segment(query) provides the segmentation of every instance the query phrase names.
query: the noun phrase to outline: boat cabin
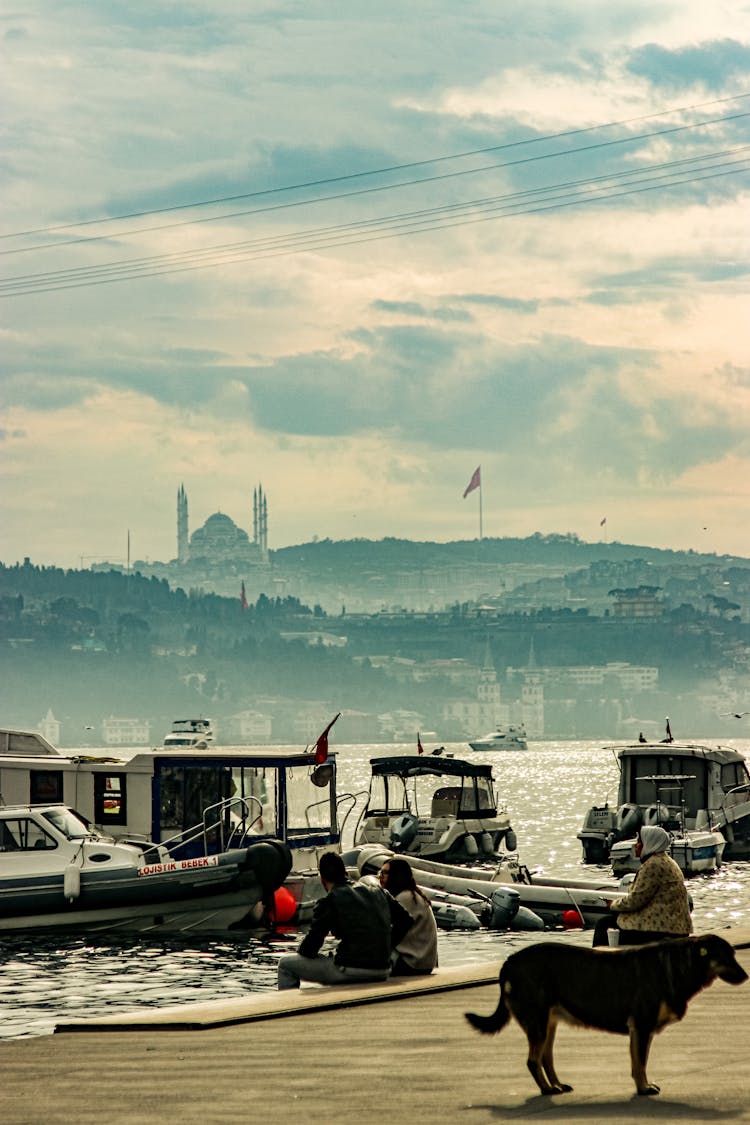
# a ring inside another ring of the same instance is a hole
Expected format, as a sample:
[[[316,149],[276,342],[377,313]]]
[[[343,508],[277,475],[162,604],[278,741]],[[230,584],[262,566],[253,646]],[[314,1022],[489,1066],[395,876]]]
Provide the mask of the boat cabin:
[[[220,851],[221,839],[231,835],[239,848],[267,837],[282,840],[292,849],[295,871],[316,870],[318,854],[340,844],[337,810],[335,754],[331,754],[323,765],[315,766],[310,753],[250,748],[162,749],[138,752],[129,758],[63,754],[42,739],[30,745],[29,738],[4,741],[0,731],[0,804],[66,803],[102,834],[123,841],[165,843],[183,834],[203,821],[210,830],[213,817],[215,827],[213,851]],[[241,833],[220,819],[241,817]],[[177,858],[189,857],[191,844],[186,844]]]
[[[730,792],[750,782],[750,777],[743,756],[731,748],[709,748],[686,744],[659,744],[625,747],[619,752],[620,772],[618,806],[637,806],[643,811],[653,810],[650,818],[666,827],[702,828],[707,825],[712,813],[722,808]]]

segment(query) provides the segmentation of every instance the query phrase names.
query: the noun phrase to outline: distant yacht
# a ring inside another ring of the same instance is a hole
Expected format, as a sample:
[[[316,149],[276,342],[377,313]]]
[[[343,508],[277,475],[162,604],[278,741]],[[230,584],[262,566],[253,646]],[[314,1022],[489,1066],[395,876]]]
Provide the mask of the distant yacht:
[[[206,749],[213,742],[214,738],[212,723],[210,719],[200,718],[196,719],[182,719],[174,720],[171,731],[165,738],[163,744],[165,749],[176,748],[183,748]]]
[[[472,750],[479,751],[524,750],[528,749],[526,731],[523,725],[495,729],[484,736],[468,743]]]

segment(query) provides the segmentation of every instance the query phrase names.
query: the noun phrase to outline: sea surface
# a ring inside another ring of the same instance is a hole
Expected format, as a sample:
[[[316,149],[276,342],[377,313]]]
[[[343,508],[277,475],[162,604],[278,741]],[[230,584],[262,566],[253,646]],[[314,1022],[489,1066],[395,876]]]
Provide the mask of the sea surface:
[[[296,946],[299,935],[295,930],[277,934],[256,934],[232,939],[183,942],[139,938],[91,941],[71,936],[55,940],[13,937],[0,939],[0,1039],[29,1037],[51,1033],[56,1022],[150,1007],[233,997],[275,989],[278,957]],[[530,869],[551,877],[607,881],[609,868],[583,866],[577,833],[590,805],[616,801],[618,773],[614,753],[599,742],[530,742],[528,751],[476,753],[463,744],[446,745],[446,752],[493,764],[499,803],[506,805],[517,834],[519,858]],[[706,931],[750,923],[750,863],[725,864],[717,874],[690,879],[696,929]],[[440,932],[439,957],[442,966],[501,960],[514,948],[539,938],[539,934],[480,932]],[[415,744],[337,746],[338,792],[360,794],[356,812],[348,817],[344,830],[344,848],[352,846],[355,821],[368,787],[370,757],[415,752]],[[558,940],[590,943],[590,932],[552,935]],[[731,743],[747,757],[750,752],[750,739]]]

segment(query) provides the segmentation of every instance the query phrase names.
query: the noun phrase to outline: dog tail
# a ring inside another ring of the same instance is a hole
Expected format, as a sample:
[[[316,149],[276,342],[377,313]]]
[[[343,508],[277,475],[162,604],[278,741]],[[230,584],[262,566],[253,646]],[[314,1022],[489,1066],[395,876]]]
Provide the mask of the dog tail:
[[[467,1012],[465,1016],[470,1025],[483,1034],[495,1034],[501,1030],[509,1022],[510,1014],[501,995],[496,1009],[490,1016],[482,1016],[475,1013]]]

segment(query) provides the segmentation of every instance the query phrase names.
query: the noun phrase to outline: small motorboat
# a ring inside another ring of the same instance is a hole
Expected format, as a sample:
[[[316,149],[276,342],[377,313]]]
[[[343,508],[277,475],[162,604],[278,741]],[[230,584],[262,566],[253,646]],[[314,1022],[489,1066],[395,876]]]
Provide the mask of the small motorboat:
[[[477,751],[483,751],[524,750],[528,749],[526,731],[523,725],[495,729],[482,737],[469,742],[470,749]]]
[[[189,748],[200,749],[206,749],[214,740],[213,726],[211,720],[206,718],[174,719],[171,731],[165,737],[163,745],[166,749],[174,748],[181,749]]]
[[[401,854],[448,862],[472,862],[479,858],[492,859],[516,850],[517,843],[507,810],[497,804],[491,765],[438,756],[416,755],[371,758],[371,780],[366,803],[355,829],[354,846],[375,844]]]
[[[673,740],[670,733],[665,740],[657,742],[640,741],[631,745],[606,747],[616,755],[620,774],[616,804],[596,805],[589,809],[577,837],[582,843],[584,863],[612,865],[613,873],[618,876],[639,869],[634,850],[638,831],[643,825],[660,825],[673,837],[670,852],[686,876],[715,871],[725,859],[750,859],[750,777],[744,757],[736,750],[726,747],[711,747]]]
[[[101,835],[70,808],[62,804],[0,806],[0,933],[35,933],[63,931],[101,932],[106,931],[170,934],[205,932],[219,933],[260,923],[293,865],[290,850],[279,841],[270,841],[177,859],[167,846],[118,842]]]
[[[466,867],[433,862],[418,856],[406,854],[406,858],[413,870],[416,883],[429,898],[433,891],[450,896],[448,902],[465,905],[474,903],[480,918],[487,905],[514,910],[506,895],[493,903],[493,893],[500,889],[513,890],[518,895],[516,906],[532,913],[547,927],[594,926],[598,920],[609,912],[608,901],[622,893],[617,883],[590,882],[545,878],[530,872],[512,857],[493,868]],[[346,854],[345,859],[362,874],[373,874],[396,853],[376,846],[366,846]],[[540,928],[536,923],[516,928]]]

